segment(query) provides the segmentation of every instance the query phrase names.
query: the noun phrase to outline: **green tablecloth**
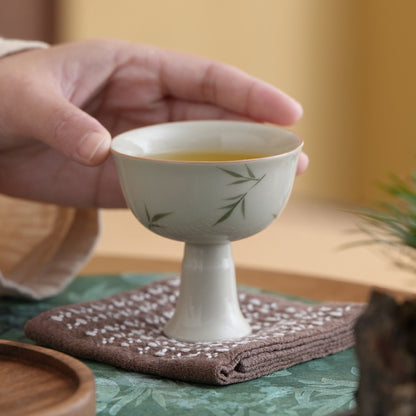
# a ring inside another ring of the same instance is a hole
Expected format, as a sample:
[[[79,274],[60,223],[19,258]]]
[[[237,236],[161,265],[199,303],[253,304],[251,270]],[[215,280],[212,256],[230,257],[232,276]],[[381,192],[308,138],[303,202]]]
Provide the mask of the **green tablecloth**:
[[[121,370],[110,366],[94,362],[84,361],[95,374],[96,388],[97,414],[118,416],[143,414],[148,415],[251,416],[269,415],[308,416],[326,416],[355,406],[354,395],[358,381],[358,369],[354,353],[351,349],[337,354],[298,365],[248,382],[222,387],[216,387],[179,382]],[[45,301],[33,302],[5,299],[0,299],[0,338],[24,342],[30,342],[23,333],[23,326],[27,320],[50,308],[61,305],[86,301],[104,297],[145,284],[160,278],[166,278],[167,274],[128,274],[130,275],[82,277],[78,278],[61,294]],[[243,288],[250,290],[261,291],[253,288]]]

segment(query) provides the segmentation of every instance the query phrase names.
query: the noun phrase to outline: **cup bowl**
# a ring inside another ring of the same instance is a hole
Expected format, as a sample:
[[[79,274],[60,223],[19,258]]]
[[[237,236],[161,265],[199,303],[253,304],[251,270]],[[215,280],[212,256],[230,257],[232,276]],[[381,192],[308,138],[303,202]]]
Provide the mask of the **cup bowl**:
[[[277,217],[288,200],[296,174],[297,164],[303,141],[294,133],[275,126],[249,122],[227,121],[192,121],[166,123],[132,130],[115,137],[112,143],[112,152],[118,172],[122,189],[129,208],[143,225],[159,235],[175,240],[194,243],[218,243],[246,238],[264,229]],[[157,155],[166,154],[176,154],[181,152],[196,153],[229,153],[254,154],[260,157],[231,160],[189,161],[160,159]]]

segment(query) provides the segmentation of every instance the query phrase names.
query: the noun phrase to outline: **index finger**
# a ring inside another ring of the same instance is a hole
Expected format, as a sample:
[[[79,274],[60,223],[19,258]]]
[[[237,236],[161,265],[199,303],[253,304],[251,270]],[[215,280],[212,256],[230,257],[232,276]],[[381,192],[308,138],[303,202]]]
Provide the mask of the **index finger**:
[[[166,94],[189,101],[206,102],[217,106],[254,120],[274,123],[282,125],[291,125],[300,119],[303,113],[302,106],[290,96],[279,89],[232,66],[207,59],[169,51],[161,55],[159,77]]]

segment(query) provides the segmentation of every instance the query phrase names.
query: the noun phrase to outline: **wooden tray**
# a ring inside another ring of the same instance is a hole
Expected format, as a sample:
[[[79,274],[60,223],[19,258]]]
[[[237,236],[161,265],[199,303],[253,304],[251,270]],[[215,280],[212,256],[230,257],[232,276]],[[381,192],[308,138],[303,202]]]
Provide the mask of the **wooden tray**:
[[[0,415],[6,415],[57,416],[95,415],[95,387],[93,374],[87,366],[74,358],[62,353],[49,349],[28,344],[4,340],[0,340]]]

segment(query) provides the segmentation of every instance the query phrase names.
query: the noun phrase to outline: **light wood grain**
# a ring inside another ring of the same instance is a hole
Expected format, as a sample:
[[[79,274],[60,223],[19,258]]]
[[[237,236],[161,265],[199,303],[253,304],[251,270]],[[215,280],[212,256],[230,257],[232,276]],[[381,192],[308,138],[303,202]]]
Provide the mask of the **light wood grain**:
[[[298,275],[323,277],[329,279],[369,285],[376,285],[396,290],[416,293],[416,278],[414,274],[394,265],[391,258],[378,246],[360,245],[347,249],[345,245],[366,239],[365,235],[357,233],[357,217],[350,212],[351,208],[307,199],[291,198],[281,216],[263,231],[249,238],[243,239],[232,243],[233,256],[236,266],[258,269],[284,271]],[[129,210],[102,210],[102,231],[93,255],[102,256],[117,256],[145,258],[180,262],[183,256],[183,244],[157,235],[141,225]]]
[[[95,415],[95,387],[93,374],[89,368],[74,358],[59,352],[38,346],[5,340],[0,340],[0,415],[12,416],[16,415],[47,416],[84,416]]]
[[[369,285],[339,280],[335,280],[317,276],[296,274],[283,272],[245,267],[236,267],[237,282],[240,284],[253,286],[285,294],[297,296],[315,300],[328,301],[346,301],[363,302],[367,301],[372,291],[376,289],[389,293],[399,300],[415,296],[414,293]],[[179,273],[181,265],[178,261],[122,256],[94,256],[80,273],[87,275],[101,274],[138,273],[147,273],[168,272]]]

